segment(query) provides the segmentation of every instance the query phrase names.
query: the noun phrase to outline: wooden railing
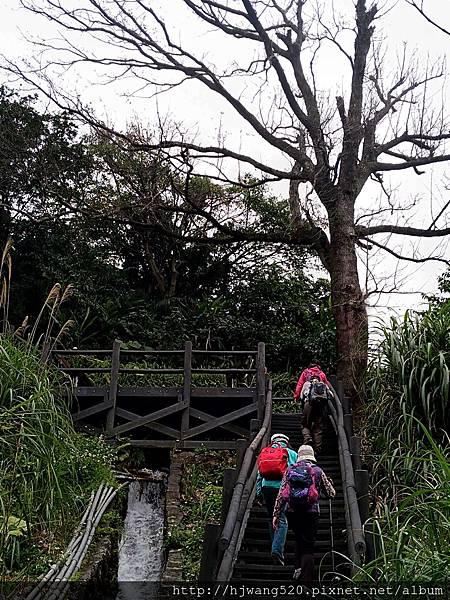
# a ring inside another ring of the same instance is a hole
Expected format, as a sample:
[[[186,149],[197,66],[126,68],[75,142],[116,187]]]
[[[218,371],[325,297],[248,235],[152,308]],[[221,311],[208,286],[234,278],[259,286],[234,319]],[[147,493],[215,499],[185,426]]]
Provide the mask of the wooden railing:
[[[220,430],[233,435],[234,439],[249,437],[250,427],[244,427],[238,422],[251,416],[261,419],[264,411],[266,375],[264,343],[259,343],[257,350],[208,350],[194,349],[190,341],[186,342],[183,350],[138,350],[122,349],[116,340],[111,350],[54,350],[51,355],[61,371],[71,376],[75,382],[74,394],[79,408],[72,413],[75,421],[97,418],[105,412],[104,427],[108,435],[133,435],[132,444],[142,446],[179,447],[196,447],[205,441],[209,447],[221,448],[236,447],[234,440],[199,440],[200,435]],[[180,375],[180,381],[174,387],[163,387],[139,385],[129,386],[121,385],[121,376],[132,374],[138,376],[153,376]],[[193,376],[198,375],[226,375],[227,386],[199,387],[193,386]],[[169,361],[170,365],[146,368],[123,366],[132,360],[143,361],[148,358]],[[89,359],[96,358],[106,360],[109,366],[91,366],[73,365],[73,359],[78,361],[84,357]],[[237,366],[205,366],[212,358],[227,361],[240,361]],[[110,374],[106,385],[94,384],[91,377],[99,374]],[[249,375],[253,385],[236,387],[236,380]],[[220,398],[225,402],[215,403],[213,411],[205,409],[202,399],[209,398],[211,406]],[[150,439],[141,433],[149,430],[158,432],[159,439]],[[152,403],[159,403],[158,408],[143,412],[142,407]],[[224,405],[227,399],[236,406],[228,408]],[[246,358],[250,366],[241,366]],[[147,402],[139,404],[136,399],[143,399]],[[134,438],[137,433],[141,434],[141,439]],[[166,423],[169,417],[174,423]],[[216,412],[219,405],[223,410]]]
[[[334,395],[328,402],[330,418],[336,433],[338,441],[339,457],[342,477],[347,537],[348,554],[351,561],[351,569],[353,573],[363,564],[366,554],[366,542],[363,527],[364,522],[361,516],[364,510],[365,504],[368,500],[368,495],[364,495],[364,490],[357,483],[357,473],[359,473],[359,484],[362,480],[360,454],[351,454],[350,443],[356,448],[352,427],[352,417],[348,400],[344,397],[342,384],[338,383],[333,391]],[[366,475],[368,480],[368,474],[365,470]],[[345,409],[342,401],[345,403]]]

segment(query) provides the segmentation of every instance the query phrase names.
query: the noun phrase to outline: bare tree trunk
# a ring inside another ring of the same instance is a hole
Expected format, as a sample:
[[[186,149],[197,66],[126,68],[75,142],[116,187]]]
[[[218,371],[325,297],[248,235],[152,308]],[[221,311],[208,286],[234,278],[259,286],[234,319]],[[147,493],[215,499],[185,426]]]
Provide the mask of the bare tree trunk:
[[[360,404],[359,391],[356,386],[361,383],[363,374],[367,365],[368,349],[368,321],[365,303],[359,282],[355,244],[354,221],[354,200],[345,196],[340,196],[329,215],[330,223],[330,236],[331,240],[329,258],[329,265],[331,280],[331,289],[332,309],[336,326],[337,364],[337,375],[344,385],[344,392],[352,397],[354,408]]]

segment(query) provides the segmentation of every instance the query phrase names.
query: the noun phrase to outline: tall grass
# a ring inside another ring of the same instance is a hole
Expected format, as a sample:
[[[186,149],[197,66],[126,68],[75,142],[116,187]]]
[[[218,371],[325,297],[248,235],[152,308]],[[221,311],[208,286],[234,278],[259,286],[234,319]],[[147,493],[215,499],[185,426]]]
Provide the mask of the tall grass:
[[[423,423],[437,441],[446,443],[446,432],[450,432],[450,405],[449,384],[450,362],[450,301],[424,314],[406,313],[402,320],[392,318],[390,327],[381,328],[383,337],[378,355],[369,372],[366,420],[378,459],[374,466],[382,465],[393,482],[397,480],[397,465],[401,463],[401,483],[415,483],[418,466],[413,457],[416,451],[422,452],[423,431],[417,424],[417,420]],[[423,463],[422,469],[427,469]]]
[[[378,554],[375,560],[368,564],[359,576],[364,578],[371,573],[388,581],[404,581],[441,582],[450,572],[450,448],[443,448],[435,442],[427,429],[422,424],[415,422],[426,438],[409,458],[417,466],[417,477],[414,485],[397,486],[397,497],[391,497],[383,504],[377,517],[372,520]]]
[[[0,340],[0,558],[0,573],[22,566],[23,550],[29,551],[34,540],[40,539],[47,548],[50,540],[62,538],[60,528],[70,528],[82,509],[90,492],[100,481],[111,478],[109,465],[114,459],[113,452],[100,440],[85,438],[74,431],[63,389],[65,382],[57,371],[43,363],[38,352],[7,335],[1,335]]]
[[[449,389],[450,347],[450,301],[423,314],[407,313],[402,320],[392,319],[390,326],[382,329],[382,340],[378,355],[370,368],[368,380],[368,395],[364,423],[372,454],[371,468],[375,503],[375,516],[372,521],[378,553],[376,559],[358,576],[365,578],[375,574],[385,580],[425,581],[440,582],[450,571],[450,446],[449,440],[450,418]]]
[[[56,345],[70,326],[70,321],[60,325],[57,319],[58,310],[72,293],[71,285],[64,290],[57,283],[50,291],[33,326],[29,327],[27,317],[16,331],[8,322],[9,295],[12,267],[11,253],[12,244],[10,240],[6,245],[0,260],[0,309],[3,313],[2,332],[0,336],[0,577],[19,571],[31,575],[39,573],[39,562],[57,552],[72,529],[92,489],[102,481],[112,481],[110,465],[115,460],[115,451],[106,446],[102,440],[85,437],[75,432],[67,403],[70,381],[46,362],[50,349]]]

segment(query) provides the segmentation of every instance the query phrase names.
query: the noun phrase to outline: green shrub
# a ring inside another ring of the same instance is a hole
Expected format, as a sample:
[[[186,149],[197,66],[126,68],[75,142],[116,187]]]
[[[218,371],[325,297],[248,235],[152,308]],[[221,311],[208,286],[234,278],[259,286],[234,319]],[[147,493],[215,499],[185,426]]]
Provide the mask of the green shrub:
[[[299,375],[291,372],[282,372],[280,373],[270,373],[269,376],[272,380],[273,398],[290,398],[287,400],[275,400],[273,403],[273,413],[295,413],[300,412],[300,404],[293,399],[293,394]]]

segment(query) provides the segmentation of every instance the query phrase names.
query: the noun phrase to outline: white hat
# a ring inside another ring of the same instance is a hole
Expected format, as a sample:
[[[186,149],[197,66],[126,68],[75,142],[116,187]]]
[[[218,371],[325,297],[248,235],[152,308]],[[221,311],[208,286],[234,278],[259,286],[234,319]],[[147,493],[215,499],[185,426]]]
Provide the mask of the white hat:
[[[308,460],[316,462],[316,458],[315,457],[313,448],[309,445],[303,445],[299,447],[298,453],[297,460]]]
[[[270,442],[272,444],[276,442],[283,442],[287,444],[289,443],[289,437],[284,434],[281,433],[277,433],[272,435]]]

